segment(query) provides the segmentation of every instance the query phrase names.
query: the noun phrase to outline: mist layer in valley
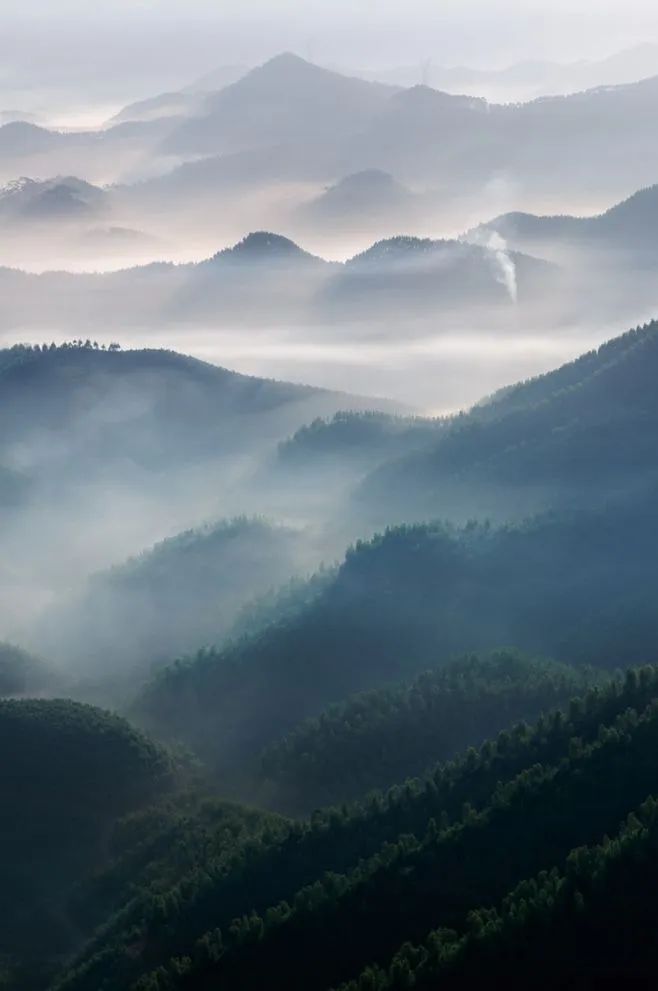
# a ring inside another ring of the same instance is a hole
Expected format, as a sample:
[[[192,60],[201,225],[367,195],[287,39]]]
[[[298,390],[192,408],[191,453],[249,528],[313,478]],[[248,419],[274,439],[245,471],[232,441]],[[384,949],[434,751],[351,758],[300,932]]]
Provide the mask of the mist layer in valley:
[[[658,77],[655,12],[632,0],[622,21],[605,1],[593,19],[576,4],[464,5],[383,2],[364,17],[357,5],[235,4],[115,2],[110,11],[29,0],[24,16],[5,12],[0,43],[0,736],[0,990],[7,991],[380,991],[452,989],[654,986],[658,817],[658,500],[658,140],[654,126]]]

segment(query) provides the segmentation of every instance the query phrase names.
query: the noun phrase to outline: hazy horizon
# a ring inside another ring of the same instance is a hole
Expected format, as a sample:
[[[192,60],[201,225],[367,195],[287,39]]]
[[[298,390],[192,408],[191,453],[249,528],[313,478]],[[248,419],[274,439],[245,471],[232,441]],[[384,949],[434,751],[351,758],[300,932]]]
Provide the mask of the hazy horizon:
[[[599,4],[594,15],[588,3],[554,3],[548,8],[539,0],[524,4],[522,10],[508,0],[471,0],[466,4],[446,0],[439,6],[426,0],[411,0],[401,22],[394,0],[379,4],[374,24],[367,4],[342,2],[330,5],[289,0],[275,4],[262,2],[213,4],[204,0],[147,0],[137,3],[120,0],[100,11],[76,0],[54,6],[46,0],[29,0],[24,4],[3,0],[0,11],[3,20],[0,53],[3,63],[0,81],[6,92],[25,104],[4,109],[46,110],[54,121],[57,99],[67,101],[59,112],[62,123],[82,126],[94,121],[93,104],[109,111],[130,100],[185,86],[224,63],[257,65],[282,51],[293,51],[307,59],[345,71],[386,70],[417,65],[420,83],[427,61],[442,66],[468,66],[478,69],[499,69],[521,61],[548,60],[563,63],[602,59],[636,45],[658,42],[658,13],[646,0],[633,0],[622,9],[612,0]],[[120,62],[121,74],[111,71]]]

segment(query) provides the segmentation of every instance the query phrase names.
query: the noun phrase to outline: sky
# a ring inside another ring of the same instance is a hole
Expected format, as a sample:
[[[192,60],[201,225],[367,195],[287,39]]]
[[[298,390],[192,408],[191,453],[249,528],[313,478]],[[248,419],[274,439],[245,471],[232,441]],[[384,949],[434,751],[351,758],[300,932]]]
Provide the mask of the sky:
[[[95,92],[108,98],[145,94],[159,87],[178,86],[222,63],[257,63],[282,50],[291,50],[324,64],[370,68],[388,67],[432,58],[437,63],[493,67],[523,59],[545,58],[563,60],[600,57],[644,41],[658,41],[658,7],[653,0],[489,0],[337,0],[113,0],[101,5],[79,0],[0,0],[0,83],[7,91],[24,85],[60,87],[73,86],[84,80]]]

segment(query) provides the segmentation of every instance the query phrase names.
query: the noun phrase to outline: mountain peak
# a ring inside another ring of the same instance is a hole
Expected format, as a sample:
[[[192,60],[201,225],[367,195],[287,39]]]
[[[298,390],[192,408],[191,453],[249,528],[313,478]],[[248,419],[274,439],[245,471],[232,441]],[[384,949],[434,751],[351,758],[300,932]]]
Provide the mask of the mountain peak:
[[[293,52],[289,51],[285,51],[269,59],[259,67],[262,69],[269,68],[317,68],[312,63]]]
[[[266,231],[257,231],[249,234],[242,240],[235,245],[219,252],[213,257],[212,261],[225,260],[248,262],[279,261],[321,261],[314,256],[300,248],[295,242],[285,236]]]

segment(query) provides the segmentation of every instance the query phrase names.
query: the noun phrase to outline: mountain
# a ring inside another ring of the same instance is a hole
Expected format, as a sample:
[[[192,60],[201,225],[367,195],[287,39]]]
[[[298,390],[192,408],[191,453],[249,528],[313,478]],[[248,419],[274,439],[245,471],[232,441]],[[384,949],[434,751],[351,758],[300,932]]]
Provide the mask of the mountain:
[[[117,914],[79,955],[61,983],[67,991],[90,991],[102,984],[109,991],[136,984],[150,990],[209,987],[219,982],[224,988],[325,989],[353,980],[348,990],[404,988],[417,975],[416,987],[435,988],[434,974],[444,983],[473,961],[478,978],[490,953],[503,977],[525,974],[522,938],[548,954],[550,975],[569,977],[568,957],[596,914],[598,853],[572,850],[601,843],[606,857],[616,858],[624,845],[630,856],[622,860],[641,893],[641,909],[633,910],[633,920],[648,911],[651,925],[628,926],[610,942],[610,958],[620,974],[633,974],[634,951],[651,954],[655,908],[651,894],[655,869],[655,803],[649,799],[658,784],[653,753],[658,732],[656,668],[643,668],[573,700],[566,710],[546,713],[532,726],[521,723],[417,779],[356,805],[316,812],[310,820],[282,825],[239,849],[213,869],[190,874],[187,885],[168,887],[169,896],[154,900],[150,891],[140,892],[131,911]],[[569,941],[552,950],[552,930],[536,918],[549,919],[564,906],[554,882],[563,875],[584,894],[574,931],[559,925]],[[509,936],[519,951],[507,956],[494,907],[520,884],[524,884],[502,906]],[[615,909],[607,894],[630,897],[621,868],[617,888],[602,884],[601,914]],[[514,921],[506,907],[519,905]],[[467,980],[448,986],[473,987]],[[638,878],[647,871],[647,886]]]
[[[650,457],[658,412],[653,385],[658,363],[658,324],[652,323],[614,340],[555,371],[508,389],[453,421],[452,427],[442,432],[435,443],[381,467],[364,484],[362,497],[387,505],[383,515],[389,519],[401,512],[406,520],[410,514],[428,517],[459,505],[461,518],[482,513],[509,513],[511,505],[524,507],[526,512],[563,504],[592,505],[618,493],[630,492],[657,477]]]
[[[304,265],[317,267],[322,266],[323,260],[306,252],[288,238],[269,232],[253,232],[234,246],[221,251],[208,261],[207,265],[263,265],[290,266]]]
[[[620,253],[625,252],[631,255],[627,263],[634,261],[640,253],[653,255],[655,251],[655,225],[658,218],[658,186],[653,186],[639,191],[601,214],[589,217],[555,216],[540,216],[524,213],[510,213],[502,215],[466,234],[464,238],[478,240],[492,233],[503,237],[512,249],[554,255],[577,249],[596,253],[596,263],[601,264],[601,251],[615,252],[611,264],[620,264]]]
[[[486,208],[481,189],[504,173],[520,198],[559,201],[566,186],[584,202],[596,202],[654,183],[655,138],[649,124],[658,86],[658,76],[618,86],[605,86],[565,96],[544,97],[525,104],[495,104],[474,96],[452,95],[422,84],[402,90],[341,76],[284,54],[213,96],[206,116],[195,121],[184,121],[165,142],[169,153],[210,155],[215,157],[170,177],[170,187],[234,183],[266,186],[273,181],[336,183],[343,177],[374,169],[393,175],[404,185],[437,190],[442,200],[459,195]],[[568,144],[570,151],[568,162],[562,151]]]
[[[218,67],[203,74],[186,87],[183,92],[205,94],[215,92],[238,81],[250,71],[250,67],[244,64],[237,64],[233,65],[227,64]]]
[[[255,635],[163,670],[145,691],[137,709],[149,730],[190,744],[214,766],[225,787],[234,786],[233,776],[240,761],[248,765],[260,751],[300,722],[350,694],[409,677],[430,666],[439,666],[457,653],[510,642],[531,653],[552,656],[564,662],[616,665],[620,650],[631,663],[652,655],[658,636],[648,590],[655,575],[654,488],[641,498],[624,500],[604,510],[551,516],[500,529],[473,523],[458,531],[437,523],[392,529],[368,542],[358,542],[335,573],[311,597]]]
[[[377,116],[372,116],[362,129],[347,136],[338,152],[337,159],[344,173],[369,168],[376,162],[378,168],[394,175],[403,183],[435,183],[437,175],[445,175],[450,189],[459,189],[468,184],[472,169],[482,170],[485,163],[473,156],[474,147],[485,145],[489,154],[496,154],[497,133],[503,121],[504,109],[492,106],[482,99],[445,94],[422,84],[393,94]]]
[[[28,124],[36,124],[38,120],[38,114],[27,113],[20,110],[2,110],[0,113],[0,125],[4,125],[10,123],[16,123],[20,122]]]
[[[221,251],[204,262],[184,264],[154,263],[107,273],[46,272],[38,275],[0,268],[0,280],[5,296],[4,327],[66,326],[68,330],[77,326],[85,334],[102,319],[105,327],[161,326],[165,323],[189,323],[226,321],[244,323],[280,322],[305,316],[314,294],[335,266],[304,251],[286,237],[266,232],[254,232],[233,247]]]
[[[120,122],[110,127],[86,131],[62,131],[50,130],[24,121],[12,122],[0,127],[0,152],[3,156],[0,182],[7,183],[18,175],[37,176],[47,175],[78,176],[84,181],[98,185],[106,185],[119,181],[135,180],[160,172],[163,167],[157,148],[178,121],[176,117]]]
[[[204,115],[198,119],[181,123],[166,140],[167,151],[178,153],[228,153],[286,142],[311,143],[346,134],[362,125],[382,108],[394,89],[382,85],[340,75],[318,67],[287,52],[272,59],[207,99]]]
[[[503,247],[482,247],[452,240],[435,240],[401,236],[381,241],[348,261],[326,290],[325,302],[343,307],[352,315],[385,314],[397,311],[413,312],[414,317],[426,310],[476,310],[480,307],[493,307],[525,302],[549,291],[558,272],[545,262],[523,255],[510,253]]]
[[[217,68],[199,77],[187,86],[180,90],[160,94],[131,103],[126,106],[110,120],[110,124],[132,121],[144,121],[167,117],[196,117],[203,116],[208,95],[215,93],[236,82],[249,72],[249,67],[242,65],[226,65]]]
[[[4,753],[12,753],[12,760],[3,762],[0,778],[5,805],[0,828],[0,858],[3,881],[0,903],[6,922],[0,940],[1,960],[26,971],[15,986],[32,987],[41,965],[51,964],[78,944],[79,936],[66,908],[76,884],[87,874],[107,862],[106,840],[109,826],[120,817],[147,804],[171,790],[174,783],[174,766],[167,753],[136,731],[118,716],[68,700],[0,700],[0,740]]]
[[[584,690],[589,677],[566,666],[525,658],[512,651],[498,651],[487,657],[468,656],[437,670],[426,672],[413,681],[357,695],[324,711],[317,719],[306,721],[262,752],[256,781],[265,802],[298,814],[359,799],[372,792],[422,774],[434,763],[451,759],[459,752],[480,743],[521,719],[533,718],[546,709],[559,706]]]
[[[205,642],[217,643],[225,639],[244,604],[288,582],[297,571],[305,571],[312,559],[301,533],[260,520],[247,518],[211,524],[178,534],[111,570],[92,576],[81,595],[68,602],[60,602],[36,623],[33,634],[66,669],[70,678],[73,670],[84,681],[101,681],[108,690],[106,670],[111,669],[111,683],[115,688],[123,681],[138,682],[146,673]]]
[[[442,935],[434,932],[425,944],[414,949],[412,960],[406,947],[398,953],[389,970],[374,985],[368,974],[370,985],[380,991],[395,987],[401,970],[417,988],[433,988],[439,980],[445,988],[467,988],[484,980],[499,980],[519,990],[531,981],[535,987],[548,989],[557,985],[568,986],[577,972],[579,985],[604,989],[612,979],[651,985],[658,965],[654,944],[645,938],[647,922],[652,916],[652,892],[656,877],[655,844],[658,837],[658,813],[655,799],[650,798],[631,813],[611,839],[607,835],[599,845],[573,850],[561,866],[519,883],[495,909],[483,908],[472,916],[470,934],[434,953]],[[611,939],[603,945],[599,934],[611,932]],[[351,983],[345,989],[355,989],[360,985]]]
[[[239,594],[265,593],[272,584],[319,564],[323,553],[308,538],[299,557],[293,531],[327,517],[337,498],[329,485],[317,493],[279,478],[275,492],[268,468],[280,443],[305,423],[344,409],[397,409],[386,401],[250,377],[168,351],[107,349],[79,340],[68,345],[20,346],[0,351],[0,392],[4,409],[0,431],[0,464],[6,464],[7,478],[0,528],[3,556],[0,568],[0,636],[56,659],[69,670],[86,651],[90,678],[97,681],[112,638],[111,609],[134,617],[135,633],[141,621],[134,604],[140,596],[144,609],[139,642],[127,629],[117,646],[116,685],[127,658],[140,659],[139,679],[151,662],[201,645],[197,638],[224,635]],[[169,562],[170,578],[155,577],[148,567],[96,587],[109,612],[94,608],[83,595],[86,579],[169,537],[200,527],[197,559],[184,538],[156,556],[152,567]],[[170,642],[148,623],[150,582],[165,599],[180,596],[181,626]],[[290,530],[236,524],[234,531],[205,532],[203,522],[265,511],[289,522]],[[192,579],[196,559],[198,603],[176,587],[177,569]],[[234,589],[224,578],[222,553],[237,576]],[[239,581],[240,543],[251,580]],[[220,578],[224,590],[213,604],[213,582]],[[71,602],[79,600],[89,613],[71,613]]]
[[[282,470],[316,475],[320,472],[334,473],[346,469],[350,472],[364,470],[408,452],[415,447],[424,447],[443,427],[445,421],[413,417],[396,417],[383,413],[341,411],[329,420],[319,418],[302,427],[292,436],[279,444],[277,461]]]
[[[465,94],[484,97],[493,102],[521,102],[549,95],[566,95],[591,88],[631,83],[656,75],[658,71],[658,47],[648,42],[616,53],[600,60],[584,60],[568,63],[557,63],[546,60],[526,60],[498,69],[474,68],[466,66],[442,66],[429,60],[421,65],[400,66],[389,70],[361,72],[362,77],[405,87],[418,83],[421,78],[434,88],[458,95]]]
[[[156,96],[137,101],[126,106],[109,120],[110,126],[120,123],[156,120],[162,118],[195,116],[203,109],[203,99],[196,94],[178,91],[160,94]]]
[[[162,469],[181,461],[188,464],[232,450],[244,451],[247,446],[282,439],[295,423],[295,428],[316,414],[351,406],[366,408],[373,401],[327,391],[241,375],[171,351],[103,349],[87,344],[75,343],[63,346],[15,347],[0,352],[0,387],[5,413],[0,431],[0,451],[31,470],[38,466],[69,464],[91,457],[102,447],[103,460],[96,465],[100,471],[115,458],[152,470]]]
[[[628,154],[651,157],[655,153],[654,139],[646,130],[658,86],[658,77],[627,85],[590,90],[565,97],[547,97],[524,104],[496,105],[477,98],[453,96],[419,85],[393,96],[382,114],[345,142],[340,152],[343,170],[355,170],[373,163],[407,183],[432,182],[432,176],[445,176],[447,190],[474,195],[478,184],[504,172],[518,184],[518,194],[535,195],[540,191],[553,195],[568,182],[572,195],[584,194],[587,188],[574,169],[588,170],[590,195],[611,195],[655,181],[647,160],[629,161]],[[561,152],[567,142],[570,148],[569,165]],[[590,174],[595,162],[600,164],[596,175]],[[611,140],[611,126],[615,129],[616,140]]]
[[[268,232],[254,232],[232,247],[223,250],[206,261],[191,267],[185,285],[168,303],[168,319],[191,321],[212,319],[259,325],[265,321],[272,325],[300,322],[312,317],[313,297],[336,266],[305,251],[288,238]]]
[[[107,195],[104,190],[74,177],[58,177],[48,180],[37,180],[22,178],[0,189],[0,215],[6,221],[48,222],[86,219],[99,213],[103,208]]]
[[[55,149],[66,141],[65,135],[55,132],[25,121],[13,121],[0,126],[0,153],[9,156],[19,156],[45,152]]]
[[[625,335],[549,375],[523,383],[443,425],[429,443],[378,468],[361,488],[364,531],[373,519],[447,518],[464,521],[460,529],[437,523],[395,527],[369,542],[358,542],[335,573],[295,610],[253,636],[165,671],[145,692],[140,708],[148,726],[193,744],[223,774],[238,761],[250,762],[258,752],[300,722],[354,692],[371,689],[392,679],[409,677],[428,665],[440,665],[456,652],[486,649],[506,643],[569,663],[613,663],[620,649],[633,662],[652,656],[658,634],[647,595],[655,570],[653,533],[657,474],[653,456],[655,432],[655,357],[658,353],[658,326]],[[546,515],[497,527],[471,522],[477,515],[517,521],[542,508]]]
[[[0,285],[4,294],[3,320],[5,329],[63,326],[77,328],[86,335],[101,319],[105,328],[148,327],[181,324],[266,326],[324,324],[347,319],[387,320],[410,312],[436,320],[452,312],[467,324],[476,310],[488,307],[488,318],[507,317],[514,302],[531,307],[553,299],[562,274],[555,265],[498,246],[484,247],[460,241],[436,241],[402,236],[381,241],[346,263],[329,262],[306,251],[284,236],[261,230],[202,262],[185,264],[155,263],[102,274],[57,272],[34,274],[0,267]]]
[[[411,222],[418,205],[413,194],[390,174],[376,169],[369,169],[345,177],[329,187],[318,197],[301,206],[298,217],[308,223],[342,227],[346,225],[353,230],[365,225],[376,223],[382,226],[390,225],[398,220],[403,224]]]

